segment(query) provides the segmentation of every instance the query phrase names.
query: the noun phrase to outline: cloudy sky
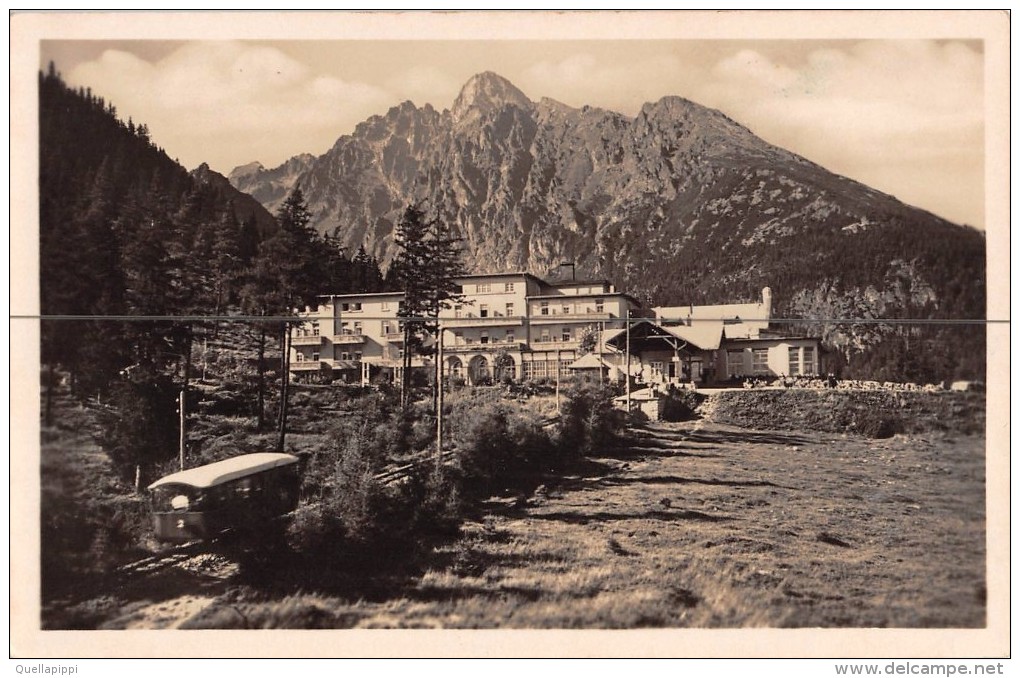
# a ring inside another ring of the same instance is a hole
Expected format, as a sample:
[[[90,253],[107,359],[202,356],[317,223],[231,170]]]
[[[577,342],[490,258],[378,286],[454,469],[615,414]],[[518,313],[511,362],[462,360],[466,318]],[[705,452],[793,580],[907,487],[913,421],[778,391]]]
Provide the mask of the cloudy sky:
[[[155,141],[190,170],[202,162],[225,174],[236,166],[257,160],[270,168],[301,152],[320,154],[361,121],[405,100],[449,109],[463,83],[475,73],[490,69],[509,79],[534,100],[547,96],[575,106],[594,105],[634,116],[645,102],[676,94],[720,110],[771,143],[956,222],[984,228],[984,58],[982,41],[928,40],[660,40],[500,41],[317,40],[283,41],[45,40],[40,43],[41,65],[52,59],[70,84],[87,86],[116,105],[120,115],[148,125]]]

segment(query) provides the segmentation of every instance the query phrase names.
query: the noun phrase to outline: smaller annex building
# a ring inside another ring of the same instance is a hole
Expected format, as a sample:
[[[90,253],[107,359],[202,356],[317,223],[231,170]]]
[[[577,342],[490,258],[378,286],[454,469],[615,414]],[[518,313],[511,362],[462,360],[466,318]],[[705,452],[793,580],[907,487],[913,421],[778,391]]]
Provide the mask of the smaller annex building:
[[[817,337],[783,335],[770,329],[772,304],[771,290],[765,287],[760,301],[755,303],[653,308],[653,317],[631,321],[629,329],[623,328],[607,333],[603,339],[603,351],[599,358],[607,374],[629,375],[637,383],[653,385],[680,385],[711,386],[731,384],[750,378],[769,379],[784,377],[814,376],[820,373],[821,343]],[[586,371],[599,364],[585,357],[570,366],[573,370]]]

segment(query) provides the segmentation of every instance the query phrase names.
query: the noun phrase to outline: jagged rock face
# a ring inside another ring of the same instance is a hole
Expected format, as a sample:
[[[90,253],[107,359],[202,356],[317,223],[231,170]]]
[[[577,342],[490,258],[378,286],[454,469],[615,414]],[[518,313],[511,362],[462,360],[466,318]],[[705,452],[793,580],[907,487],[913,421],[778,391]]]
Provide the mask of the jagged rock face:
[[[463,236],[466,266],[473,271],[526,270],[543,276],[565,261],[575,261],[578,275],[608,277],[621,287],[652,303],[707,303],[753,299],[766,284],[775,290],[779,310],[798,293],[825,283],[849,289],[880,285],[905,261],[914,262],[910,270],[941,299],[940,267],[950,266],[969,289],[969,303],[983,306],[984,238],[979,232],[949,223],[768,144],[723,114],[675,96],[646,104],[635,118],[592,107],[573,108],[550,99],[532,102],[512,84],[491,72],[472,77],[448,112],[406,103],[365,121],[320,157],[299,156],[273,171],[254,164],[233,170],[230,180],[272,209],[299,180],[319,231],[335,231],[351,250],[361,245],[385,263],[394,255],[393,230],[405,205],[418,201]]]
[[[306,171],[316,159],[312,154],[302,154],[289,159],[278,167],[267,171],[260,162],[253,162],[233,169],[227,177],[231,184],[239,190],[252,196],[274,214],[290,192],[302,173]]]

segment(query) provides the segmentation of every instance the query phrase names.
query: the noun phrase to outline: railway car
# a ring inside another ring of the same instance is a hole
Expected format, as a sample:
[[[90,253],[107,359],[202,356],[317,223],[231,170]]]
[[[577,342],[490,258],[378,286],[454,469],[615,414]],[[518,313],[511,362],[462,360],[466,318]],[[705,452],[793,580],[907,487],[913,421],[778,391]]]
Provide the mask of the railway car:
[[[261,531],[268,531],[279,523],[280,518],[296,508],[301,480],[299,457],[282,453],[252,453],[181,471],[164,477],[149,485],[156,538],[166,542],[185,542],[210,539],[226,534],[257,536]]]

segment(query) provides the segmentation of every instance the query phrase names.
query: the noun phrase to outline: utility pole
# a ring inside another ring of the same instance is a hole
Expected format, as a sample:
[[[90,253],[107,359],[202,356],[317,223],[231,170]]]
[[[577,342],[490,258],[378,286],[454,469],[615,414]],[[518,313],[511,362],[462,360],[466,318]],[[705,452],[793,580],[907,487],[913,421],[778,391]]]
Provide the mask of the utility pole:
[[[630,322],[630,309],[628,305],[627,311],[625,328],[626,334],[626,354],[625,358],[626,362],[626,410],[629,417],[631,409],[631,342],[630,331],[631,327]]]
[[[179,396],[179,470],[184,471],[185,461],[185,405],[186,387],[182,387]]]
[[[443,329],[441,324],[437,324],[436,381],[437,390],[436,401],[436,459],[437,467],[441,464],[443,447],[443,403],[444,399],[443,378]]]
[[[605,383],[603,371],[604,369],[603,348],[602,344],[603,340],[605,326],[605,322],[603,321],[599,323],[599,332],[597,340],[599,364],[598,368],[599,370],[599,380],[600,386]]]
[[[560,349],[556,349],[556,379],[555,383],[556,405],[556,414],[560,416]]]
[[[291,333],[292,329],[289,322],[285,322],[284,326],[283,347],[283,359],[282,357],[283,368],[280,410],[279,417],[279,426],[277,448],[277,452],[284,452],[285,442],[289,388],[289,370],[290,364],[289,353],[291,349]]]

